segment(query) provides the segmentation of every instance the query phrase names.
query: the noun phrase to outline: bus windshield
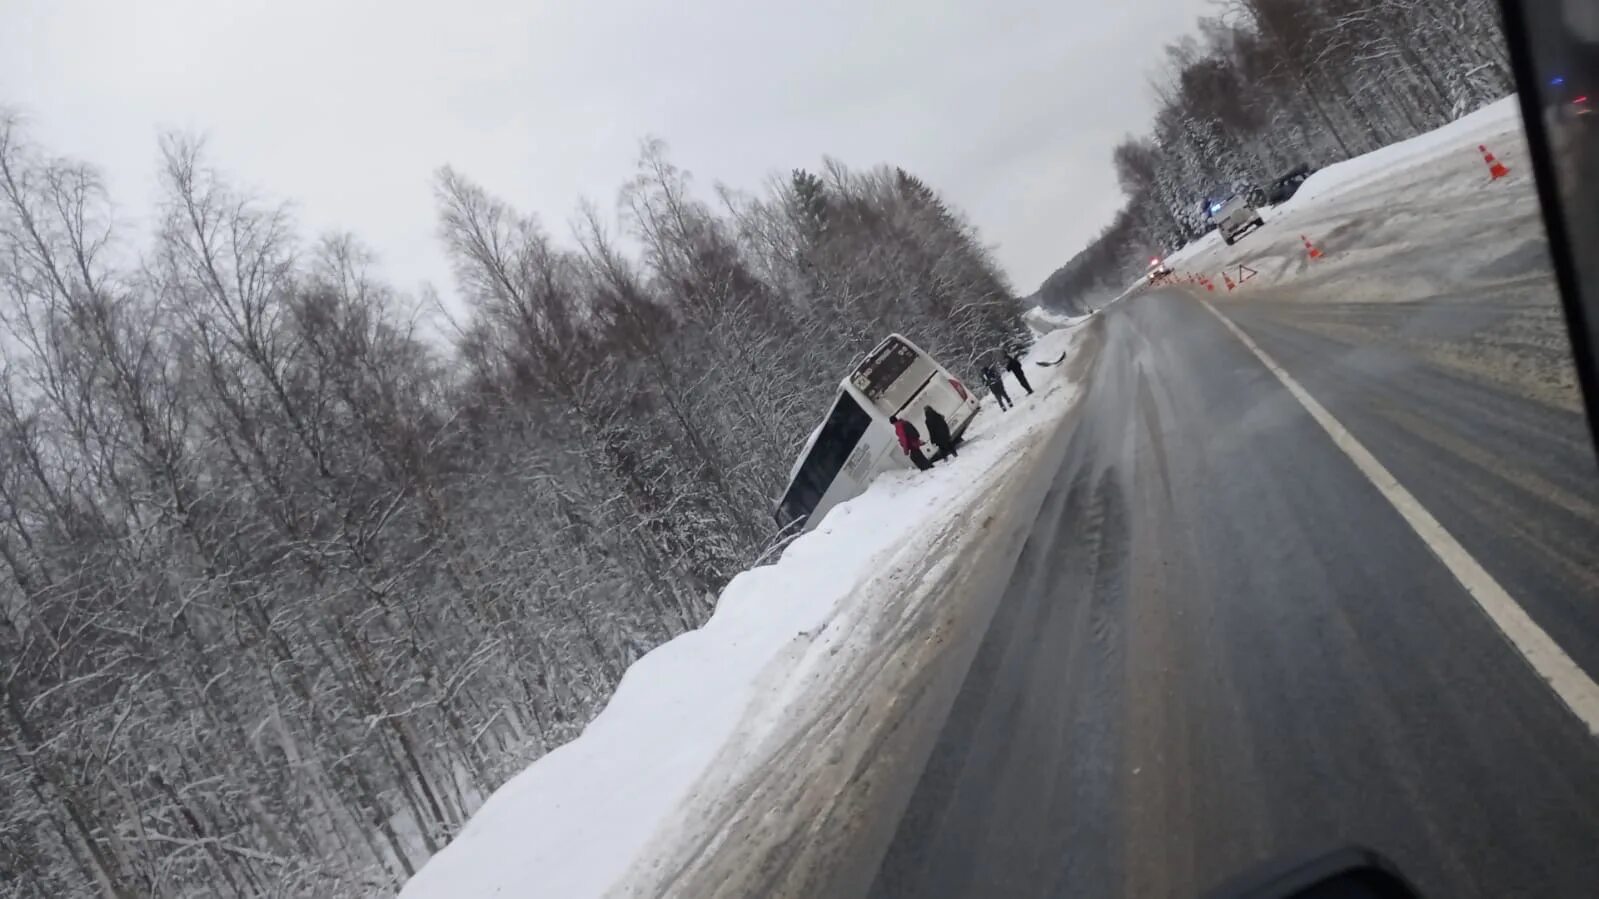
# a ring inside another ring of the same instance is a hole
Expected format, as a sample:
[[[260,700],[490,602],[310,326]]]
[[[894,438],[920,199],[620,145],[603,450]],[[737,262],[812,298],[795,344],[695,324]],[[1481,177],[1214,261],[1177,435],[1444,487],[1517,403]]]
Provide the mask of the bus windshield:
[[[859,366],[850,382],[886,414],[896,414],[938,370],[932,360],[901,339],[891,337]]]

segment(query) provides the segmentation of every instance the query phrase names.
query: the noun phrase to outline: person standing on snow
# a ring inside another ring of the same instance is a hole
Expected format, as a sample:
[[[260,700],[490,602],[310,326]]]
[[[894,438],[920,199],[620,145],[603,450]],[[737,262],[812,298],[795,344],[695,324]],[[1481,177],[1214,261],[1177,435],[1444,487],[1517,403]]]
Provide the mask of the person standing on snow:
[[[939,449],[935,459],[943,457],[955,458],[957,454],[953,437],[951,433],[946,419],[931,406],[926,406],[925,411],[925,421],[928,438]]]
[[[909,457],[918,470],[924,471],[931,468],[932,464],[926,457],[922,451],[922,440],[919,433],[910,422],[890,415],[890,421],[894,426],[896,435],[904,453]]]
[[[1003,411],[1008,411],[1009,406],[1013,404],[1005,388],[1001,377],[991,364],[982,368],[981,373],[982,380],[988,387]]]
[[[1022,362],[1014,355],[1008,352],[1004,356],[1004,365],[1026,391],[1028,395],[1032,395],[1033,391],[1025,375]]]

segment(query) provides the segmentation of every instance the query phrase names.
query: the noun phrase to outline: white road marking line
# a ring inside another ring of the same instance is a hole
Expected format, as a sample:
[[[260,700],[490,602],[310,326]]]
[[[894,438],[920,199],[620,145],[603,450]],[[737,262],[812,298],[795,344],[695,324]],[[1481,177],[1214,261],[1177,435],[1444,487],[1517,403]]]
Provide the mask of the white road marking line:
[[[1468,592],[1505,637],[1595,737],[1599,737],[1599,684],[1589,677],[1405,487],[1303,387],[1245,333],[1211,304],[1200,301],[1273,373],[1398,512]]]

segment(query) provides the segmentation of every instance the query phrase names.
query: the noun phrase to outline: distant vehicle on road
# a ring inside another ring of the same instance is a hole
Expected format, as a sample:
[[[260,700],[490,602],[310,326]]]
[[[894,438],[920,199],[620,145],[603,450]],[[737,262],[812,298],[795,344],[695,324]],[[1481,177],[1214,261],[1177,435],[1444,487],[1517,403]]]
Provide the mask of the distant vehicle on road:
[[[1158,283],[1173,274],[1173,271],[1161,258],[1157,257],[1151,260],[1147,276],[1148,283],[1152,285]]]
[[[911,464],[899,447],[889,416],[902,416],[920,428],[926,406],[930,406],[947,420],[952,436],[959,440],[979,410],[979,403],[955,376],[903,336],[894,333],[873,350],[840,385],[839,391],[821,426],[813,432],[791,471],[789,483],[773,514],[780,529],[811,528],[834,506],[863,492],[878,473]]]
[[[1273,205],[1279,204],[1291,198],[1303,183],[1314,171],[1308,164],[1301,164],[1273,181],[1266,191],[1266,203]]]
[[[1212,216],[1225,243],[1229,245],[1234,244],[1240,234],[1249,229],[1263,226],[1264,222],[1256,208],[1242,195],[1235,195],[1224,203],[1211,206]]]
[[[1566,122],[1594,115],[1596,106],[1590,91],[1563,75],[1550,78],[1547,89],[1547,93],[1556,121]]]

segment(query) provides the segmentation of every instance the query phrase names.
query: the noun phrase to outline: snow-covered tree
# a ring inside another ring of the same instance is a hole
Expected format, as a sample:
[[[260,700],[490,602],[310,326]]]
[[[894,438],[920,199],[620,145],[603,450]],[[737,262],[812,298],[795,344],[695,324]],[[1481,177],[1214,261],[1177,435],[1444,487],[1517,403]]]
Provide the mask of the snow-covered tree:
[[[721,190],[714,206],[656,143],[645,145],[637,176],[619,193],[620,231],[587,206],[567,239],[450,168],[436,176],[439,225],[467,311],[445,341],[421,336],[418,306],[383,283],[373,255],[347,234],[303,241],[284,208],[238,191],[189,139],[163,140],[158,228],[148,239],[121,230],[95,171],[28,144],[16,119],[0,119],[0,797],[0,893],[25,897],[386,895],[453,835],[487,794],[528,762],[578,733],[641,653],[708,618],[718,589],[775,539],[769,512],[795,453],[851,362],[889,331],[908,331],[958,365],[1016,337],[1020,308],[971,227],[927,184],[899,169],[799,171],[756,198]]]

